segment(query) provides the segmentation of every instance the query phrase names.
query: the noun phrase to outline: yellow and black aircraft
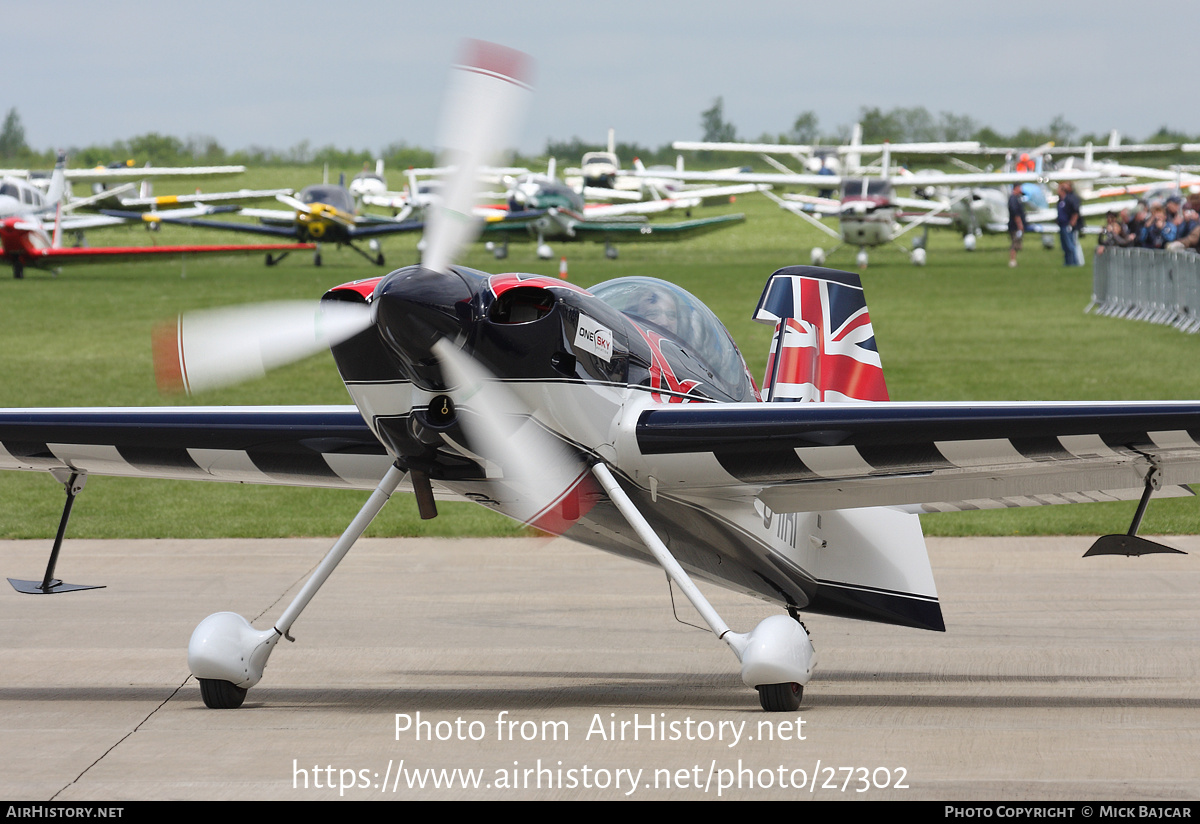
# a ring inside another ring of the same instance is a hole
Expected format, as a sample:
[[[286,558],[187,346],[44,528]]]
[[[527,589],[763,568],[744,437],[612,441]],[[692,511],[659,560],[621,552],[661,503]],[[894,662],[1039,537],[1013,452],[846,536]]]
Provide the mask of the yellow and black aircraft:
[[[305,188],[296,196],[281,194],[275,197],[292,211],[247,208],[239,210],[238,215],[259,219],[257,223],[180,217],[161,217],[162,222],[182,225],[242,232],[289,238],[301,242],[313,242],[318,245],[314,253],[314,265],[321,265],[321,243],[331,243],[349,247],[376,265],[385,266],[385,257],[379,247],[378,238],[385,235],[423,230],[424,222],[420,220],[398,220],[388,217],[359,214],[353,197],[345,185],[317,184]],[[370,253],[355,245],[355,241],[368,239]],[[274,257],[267,255],[267,265],[274,265],[286,255]],[[123,212],[105,211],[107,215],[124,216]]]

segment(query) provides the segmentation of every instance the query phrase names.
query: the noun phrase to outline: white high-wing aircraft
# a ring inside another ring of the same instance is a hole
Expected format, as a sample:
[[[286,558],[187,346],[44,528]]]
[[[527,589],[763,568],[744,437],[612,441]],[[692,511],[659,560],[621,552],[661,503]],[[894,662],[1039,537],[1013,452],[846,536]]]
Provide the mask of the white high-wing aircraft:
[[[510,517],[632,559],[659,565],[741,664],[741,676],[767,711],[795,711],[816,660],[802,613],[829,614],[940,631],[945,629],[917,512],[1099,500],[1142,500],[1128,534],[1099,539],[1090,554],[1174,552],[1134,535],[1151,494],[1176,494],[1200,475],[1200,403],[891,403],[858,275],[811,267],[784,267],[769,277],[754,316],[775,330],[763,393],[755,388],[734,342],[713,314],[682,288],[653,278],[623,277],[586,290],[552,277],[478,272],[450,263],[477,226],[461,219],[474,201],[474,172],[523,97],[526,57],[500,47],[476,43],[452,98],[476,119],[456,118],[441,142],[462,171],[432,216],[424,263],[332,289],[317,307],[287,304],[185,315],[159,338],[161,376],[194,390],[242,379],[330,345],[354,406],[0,410],[0,467],[50,472],[65,485],[67,501],[47,570],[41,581],[14,581],[21,592],[48,593],[72,589],[53,576],[72,504],[89,473],[374,489],[372,495],[293,600],[267,630],[231,613],[216,613],[200,622],[189,644],[188,663],[208,707],[237,708],[261,677],[272,651],[392,493],[411,489],[425,517],[436,517],[438,496],[462,497]],[[755,596],[779,609],[746,633],[733,631],[695,585],[694,577]]]
[[[127,163],[107,167],[64,169],[64,179],[67,184],[78,183],[105,184],[134,182],[161,177],[180,177],[225,176],[240,174],[246,171],[246,166],[235,165],[184,167],[171,167],[137,166]],[[12,178],[31,180],[36,178],[39,173],[26,169],[0,169],[0,176]]]
[[[439,167],[405,169],[405,176],[409,185],[402,191],[387,190],[384,184],[383,171],[383,160],[378,160],[374,173],[363,171],[351,181],[350,190],[363,204],[391,209],[396,220],[404,220],[415,212],[419,214],[438,200],[444,177],[454,174],[455,169]],[[523,167],[488,167],[479,169],[479,180],[492,185],[500,185],[520,175],[528,174],[529,170]],[[477,217],[488,218],[499,216],[502,210],[477,205],[474,211]]]
[[[1125,186],[1102,189],[1093,188],[1095,183],[1126,181],[1137,178],[1140,171],[1157,171],[1095,160],[1089,146],[1081,158],[1068,157],[1050,173],[1044,167],[1052,143],[1011,156],[1007,171],[1030,169],[1045,180],[1060,179],[1059,174],[1074,171],[1089,173],[1092,177],[1079,179],[1078,193],[1084,201],[1079,210],[1085,218],[1102,216],[1108,212],[1134,207],[1135,200],[1099,199],[1138,190],[1137,186]],[[948,202],[948,214],[932,216],[929,225],[951,226],[962,233],[965,249],[974,250],[976,236],[985,233],[1005,233],[1008,227],[1008,198],[1013,186],[984,186],[972,185],[964,188],[952,188],[948,186],[926,186],[926,192],[937,191],[939,201]],[[1041,234],[1043,243],[1049,249],[1053,244],[1052,235],[1058,232],[1055,195],[1044,182],[1016,183],[1026,207],[1025,231]],[[1100,227],[1094,226],[1085,231],[1098,234]]]
[[[1054,180],[1086,180],[1100,177],[1100,172],[1071,170],[1048,172],[982,172],[947,174],[939,172],[919,172],[893,176],[890,172],[890,152],[886,143],[883,147],[882,172],[879,177],[850,178],[834,175],[798,174],[786,171],[768,173],[748,172],[694,172],[676,173],[658,171],[653,174],[696,182],[732,182],[769,184],[775,186],[799,185],[841,189],[841,199],[801,197],[790,199],[765,193],[780,205],[839,241],[839,245],[858,246],[857,264],[864,269],[868,261],[867,248],[895,242],[900,236],[922,225],[930,224],[970,193],[969,187],[1007,185]],[[936,201],[897,197],[895,186],[958,188],[959,192],[948,200]],[[834,231],[810,215],[811,211],[837,216],[840,230]],[[901,209],[919,210],[924,213],[905,226],[900,223]],[[912,262],[919,265],[925,262],[925,249],[919,246],[911,252]],[[812,263],[819,265],[830,255],[819,247],[812,251]]]
[[[955,141],[863,144],[861,124],[855,123],[849,143],[842,145],[794,144],[781,144],[728,142],[674,141],[671,148],[681,151],[707,151],[751,153],[767,156],[776,155],[790,156],[802,161],[809,172],[851,176],[860,176],[872,170],[864,167],[862,160],[864,155],[882,156],[886,150],[892,155],[942,156],[956,154],[975,154],[982,148],[978,141]]]

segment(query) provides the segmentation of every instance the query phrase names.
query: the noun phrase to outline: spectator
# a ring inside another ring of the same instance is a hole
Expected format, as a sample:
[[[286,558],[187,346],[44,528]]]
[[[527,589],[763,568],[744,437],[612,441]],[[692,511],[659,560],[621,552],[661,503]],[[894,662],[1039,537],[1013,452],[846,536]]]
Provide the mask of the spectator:
[[[1071,267],[1084,265],[1082,250],[1078,237],[1080,214],[1080,200],[1074,192],[1073,184],[1069,181],[1062,181],[1058,187],[1057,222],[1060,232],[1060,242],[1064,256],[1064,265]]]
[[[1009,267],[1017,267],[1017,253],[1022,249],[1022,239],[1025,228],[1026,217],[1022,198],[1020,185],[1014,185],[1008,200],[1008,229],[1010,236],[1010,254]]]

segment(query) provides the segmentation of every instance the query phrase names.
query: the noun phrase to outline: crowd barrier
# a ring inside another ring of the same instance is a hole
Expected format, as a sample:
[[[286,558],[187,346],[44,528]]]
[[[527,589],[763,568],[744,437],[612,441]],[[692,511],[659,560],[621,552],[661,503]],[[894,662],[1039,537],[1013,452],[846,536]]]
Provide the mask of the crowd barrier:
[[[1200,331],[1200,255],[1190,252],[1108,247],[1103,253],[1094,255],[1093,293],[1091,302],[1084,312],[1175,326],[1182,331],[1192,333]]]

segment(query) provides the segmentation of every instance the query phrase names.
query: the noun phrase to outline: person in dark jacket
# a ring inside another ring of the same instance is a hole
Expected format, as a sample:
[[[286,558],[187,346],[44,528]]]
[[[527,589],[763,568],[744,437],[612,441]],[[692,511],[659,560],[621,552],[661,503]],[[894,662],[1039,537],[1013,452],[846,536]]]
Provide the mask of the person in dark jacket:
[[[1080,217],[1080,201],[1074,190],[1073,184],[1069,181],[1063,181],[1058,185],[1057,223],[1060,233],[1060,242],[1064,256],[1064,266],[1084,266],[1082,250],[1078,236]]]
[[[1009,266],[1014,268],[1017,264],[1017,253],[1022,249],[1022,239],[1025,229],[1026,217],[1020,183],[1013,186],[1008,202],[1008,229],[1010,237],[1010,255]]]

